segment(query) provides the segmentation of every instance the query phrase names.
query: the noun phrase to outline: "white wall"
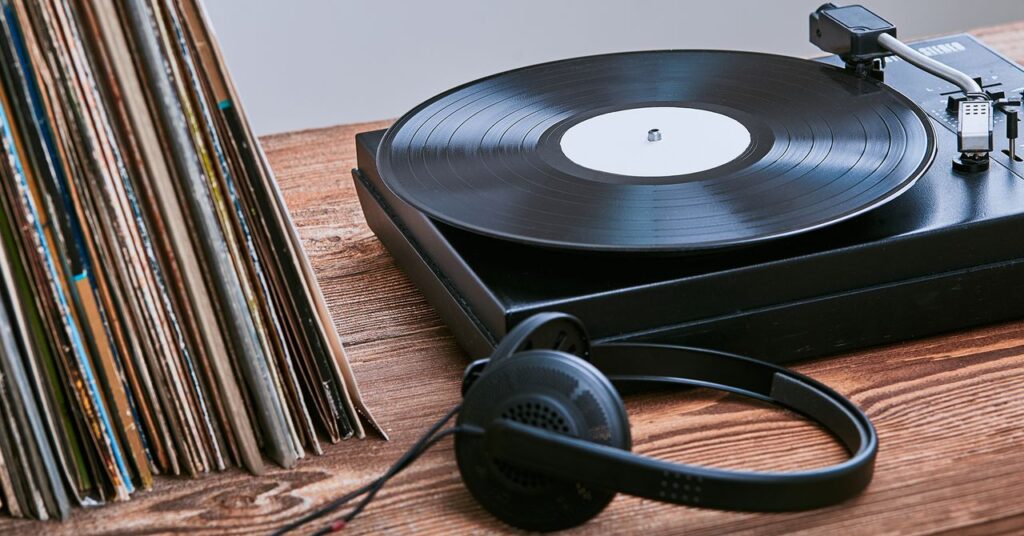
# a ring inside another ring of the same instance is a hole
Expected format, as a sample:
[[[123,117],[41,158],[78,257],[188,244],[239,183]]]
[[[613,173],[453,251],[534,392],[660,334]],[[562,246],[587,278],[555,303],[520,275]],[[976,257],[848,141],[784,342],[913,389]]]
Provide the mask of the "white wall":
[[[807,17],[822,0],[721,0],[715,1],[631,0],[205,0],[235,81],[256,130],[262,134],[395,117],[430,96],[467,81],[518,66],[567,57],[615,51],[667,48],[712,48],[754,50],[801,56],[816,55],[816,49],[807,42]],[[895,24],[903,38],[955,32],[1024,18],[1024,0],[863,0],[864,4]]]

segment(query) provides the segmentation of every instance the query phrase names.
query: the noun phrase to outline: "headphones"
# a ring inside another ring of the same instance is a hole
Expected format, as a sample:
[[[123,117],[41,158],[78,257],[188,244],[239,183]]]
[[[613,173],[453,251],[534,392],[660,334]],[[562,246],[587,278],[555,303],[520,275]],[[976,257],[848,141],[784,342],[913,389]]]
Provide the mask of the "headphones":
[[[619,492],[668,503],[716,509],[767,512],[804,510],[832,505],[858,495],[871,482],[879,438],[868,418],[851,402],[824,385],[798,373],[754,359],[697,348],[648,344],[605,344],[592,346],[580,320],[560,313],[540,313],[520,323],[500,343],[489,358],[471,363],[463,377],[463,403],[438,423],[382,477],[283,530],[289,530],[338,507],[359,494],[369,493],[352,513],[327,528],[335,531],[356,516],[387,481],[443,436],[437,432],[458,411],[456,426],[445,431],[455,436],[455,454],[461,478],[474,498],[489,512],[508,525],[532,531],[551,531],[575,527],[598,515]],[[820,424],[843,444],[851,456],[846,461],[829,467],[788,473],[735,471],[675,463],[632,453],[629,419],[616,387],[656,386],[666,384],[705,387],[727,391],[790,409]]]

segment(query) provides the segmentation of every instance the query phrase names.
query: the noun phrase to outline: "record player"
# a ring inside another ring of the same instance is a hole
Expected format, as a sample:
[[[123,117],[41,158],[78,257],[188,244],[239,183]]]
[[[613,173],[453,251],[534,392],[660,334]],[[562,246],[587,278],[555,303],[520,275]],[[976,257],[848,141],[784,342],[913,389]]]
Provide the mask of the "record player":
[[[515,324],[540,311],[562,311],[581,318],[597,341],[648,341],[707,347],[780,362],[814,357],[1024,317],[1024,163],[1015,154],[1018,99],[1024,84],[1024,69],[965,34],[913,43],[913,56],[875,48],[896,30],[866,10],[824,6],[811,16],[811,41],[839,55],[813,61],[762,54],[715,51],[658,51],[596,56],[518,69],[458,87],[415,108],[390,129],[357,135],[358,166],[352,175],[368,224],[472,356],[486,355]],[[985,95],[971,94],[915,65],[922,55],[974,77]]]

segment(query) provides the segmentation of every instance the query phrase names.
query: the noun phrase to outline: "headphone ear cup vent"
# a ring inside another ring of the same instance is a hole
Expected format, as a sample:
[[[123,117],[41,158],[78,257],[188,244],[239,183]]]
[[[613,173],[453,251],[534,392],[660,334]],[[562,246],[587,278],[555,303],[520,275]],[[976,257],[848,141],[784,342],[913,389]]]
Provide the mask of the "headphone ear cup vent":
[[[531,397],[517,402],[512,402],[501,414],[501,418],[506,419],[569,436],[577,436],[574,429],[571,425],[571,420],[546,400]],[[540,473],[534,471],[523,469],[502,460],[492,457],[491,461],[500,474],[505,477],[510,485],[519,487],[526,491],[534,492],[545,488],[551,484],[552,479]]]
[[[565,417],[550,405],[540,401],[536,402],[529,401],[514,405],[502,412],[502,418],[566,435],[574,435]]]

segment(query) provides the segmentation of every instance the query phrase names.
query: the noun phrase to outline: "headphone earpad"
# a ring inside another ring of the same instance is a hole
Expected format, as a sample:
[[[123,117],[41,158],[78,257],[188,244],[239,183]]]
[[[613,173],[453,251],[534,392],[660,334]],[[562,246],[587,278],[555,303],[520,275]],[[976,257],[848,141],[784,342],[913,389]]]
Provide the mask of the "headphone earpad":
[[[589,363],[573,355],[550,350],[532,350],[517,353],[514,359],[507,359],[487,368],[466,394],[458,420],[460,426],[484,429],[495,420],[508,419],[585,440],[627,450],[631,448],[629,423],[622,400],[608,379]],[[460,433],[455,438],[456,459],[463,481],[476,500],[493,515],[512,526],[531,531],[561,530],[582,524],[602,511],[615,495],[615,491],[593,489],[577,482],[558,479],[494,458],[486,449],[484,437],[480,434]]]

